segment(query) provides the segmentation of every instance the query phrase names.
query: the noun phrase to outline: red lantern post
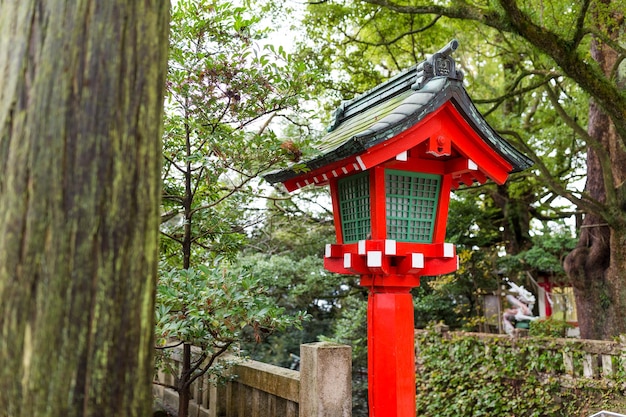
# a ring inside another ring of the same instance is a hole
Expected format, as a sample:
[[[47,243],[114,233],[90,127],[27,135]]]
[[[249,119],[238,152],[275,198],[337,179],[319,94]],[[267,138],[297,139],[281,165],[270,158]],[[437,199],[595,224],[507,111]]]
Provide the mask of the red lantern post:
[[[310,184],[330,186],[337,242],[326,246],[325,267],[331,272],[361,275],[360,285],[369,289],[368,314],[368,369],[370,417],[415,417],[414,309],[410,289],[419,285],[420,277],[445,274],[457,271],[458,261],[454,245],[445,241],[450,191],[462,186],[484,183],[490,179],[501,185],[509,174],[529,167],[532,162],[496,134],[477,111],[462,84],[462,75],[449,55],[459,45],[454,41],[429,59],[349,102],[344,103],[336,112],[335,123],[321,144],[322,155],[305,163],[307,171],[289,169],[268,174],[264,177],[271,183],[282,182],[290,192]]]

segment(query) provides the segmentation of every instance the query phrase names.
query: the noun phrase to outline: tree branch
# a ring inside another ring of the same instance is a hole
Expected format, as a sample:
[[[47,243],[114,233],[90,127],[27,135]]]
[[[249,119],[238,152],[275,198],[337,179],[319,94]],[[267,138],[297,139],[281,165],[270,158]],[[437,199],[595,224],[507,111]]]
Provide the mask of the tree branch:
[[[175,386],[170,384],[163,383],[159,381],[153,380],[152,383],[154,385],[162,386],[166,388],[171,389],[177,392],[179,391],[178,387]]]
[[[160,221],[161,223],[162,224],[168,221],[176,216],[179,212],[178,210],[174,210],[174,211],[169,212],[161,215]]]
[[[472,101],[477,104],[496,103],[482,115],[486,117],[494,111],[504,102],[514,97],[520,96],[546,85],[551,80],[562,75],[554,72],[546,73],[535,71],[526,71],[519,75],[509,88],[507,93],[498,97],[490,99],[477,99]],[[533,75],[544,75],[546,78],[532,85],[516,90],[515,89],[524,78]]]
[[[410,14],[432,14],[444,16],[453,19],[472,20],[505,32],[518,34],[553,60],[562,69],[565,74],[579,84],[581,88],[593,97],[596,101],[611,118],[622,140],[626,143],[626,95],[597,68],[585,62],[583,56],[578,53],[577,48],[581,34],[576,30],[573,39],[568,40],[547,29],[536,24],[518,7],[516,0],[498,0],[505,13],[501,14],[492,9],[484,9],[468,4],[463,1],[458,1],[449,7],[437,5],[418,5],[406,6],[387,0],[360,0],[366,3],[382,6],[399,13]],[[583,18],[582,14],[586,13],[588,0],[585,0],[579,21]]]
[[[180,172],[184,174],[187,172],[182,168],[178,166],[174,160],[165,155],[163,155],[164,159],[169,162],[171,166],[173,166]]]
[[[606,197],[607,199],[606,204],[610,206],[616,204],[617,198],[615,191],[615,184],[611,170],[611,158],[606,148],[598,141],[589,135],[587,131],[580,126],[574,119],[570,117],[560,104],[556,93],[547,85],[545,89],[551,103],[561,118],[589,147],[593,148],[600,161],[600,165],[602,168],[602,175],[605,186]]]
[[[433,27],[442,16],[436,16],[431,22],[424,26],[404,33],[392,39],[387,41],[375,42],[370,42],[359,39],[344,32],[344,35],[352,42],[361,44],[369,46],[389,46],[399,41],[404,38],[404,37],[421,33]],[[381,38],[384,38],[384,34],[379,31]]]
[[[601,216],[602,216],[606,209],[605,205],[598,201],[589,197],[584,193],[578,198],[572,191],[568,189],[556,180],[550,171],[547,167],[530,146],[528,146],[517,131],[502,130],[498,133],[505,135],[513,136],[520,145],[523,146],[524,150],[534,161],[536,166],[542,174],[542,179],[558,194],[567,199],[575,205],[589,212],[594,212]]]
[[[177,347],[183,344],[184,342],[185,341],[180,341],[177,343],[172,345],[160,346],[155,346],[154,348],[158,350],[163,350]]]
[[[161,234],[174,241],[182,245],[183,243],[184,242],[180,239],[175,237],[174,236],[162,231],[160,231]]]
[[[524,13],[518,7],[515,0],[499,0],[500,4],[505,10],[512,29],[533,45],[550,57],[560,66],[564,73],[580,85],[583,90],[590,94],[610,117],[623,141],[626,143],[626,95],[614,84],[597,68],[585,62],[582,56],[578,54],[576,47],[578,46],[575,40],[566,40],[547,29],[537,25]]]
[[[508,26],[502,22],[502,17],[492,10],[479,8],[460,1],[455,2],[453,6],[447,7],[434,4],[414,5],[409,6],[405,5],[400,5],[394,2],[386,0],[360,0],[369,4],[381,6],[396,12],[406,14],[432,14],[457,19],[473,20],[495,28],[503,29]]]
[[[590,0],[584,0],[582,5],[580,14],[578,16],[575,28],[576,29],[572,38],[572,44],[576,47],[578,46],[584,37],[585,33],[585,29],[584,24],[590,4]]]
[[[190,377],[188,381],[189,386],[197,379],[208,371],[214,363],[216,359],[224,353],[225,353],[232,343],[233,342],[228,342],[221,346],[218,351],[212,354],[208,362],[204,367],[200,369],[200,371]]]

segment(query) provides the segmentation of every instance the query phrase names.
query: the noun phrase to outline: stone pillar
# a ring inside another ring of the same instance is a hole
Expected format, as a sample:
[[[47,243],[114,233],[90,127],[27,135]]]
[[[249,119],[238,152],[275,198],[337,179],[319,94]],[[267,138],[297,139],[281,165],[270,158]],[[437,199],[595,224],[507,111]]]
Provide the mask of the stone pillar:
[[[300,350],[301,361],[300,366],[300,390],[299,417],[351,417],[352,404],[351,373],[351,347],[327,342],[319,342],[301,345]]]

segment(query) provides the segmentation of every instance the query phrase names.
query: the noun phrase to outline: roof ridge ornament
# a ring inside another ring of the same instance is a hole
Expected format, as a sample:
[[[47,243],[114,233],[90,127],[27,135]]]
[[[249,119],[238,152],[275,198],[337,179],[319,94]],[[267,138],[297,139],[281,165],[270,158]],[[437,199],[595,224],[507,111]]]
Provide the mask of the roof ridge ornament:
[[[332,115],[332,123],[327,132],[333,132],[344,121],[359,114],[376,105],[406,91],[422,89],[431,79],[438,77],[446,77],[460,81],[464,79],[461,71],[456,69],[455,61],[450,56],[452,52],[458,48],[459,42],[454,39],[443,48],[425,60],[398,74],[384,82],[350,100],[341,102]]]
[[[464,80],[462,71],[456,69],[456,62],[450,55],[458,48],[459,44],[458,40],[454,39],[444,47],[424,61],[423,61],[416,67],[417,75],[415,83],[410,87],[414,90],[419,90],[425,86],[430,80],[436,77],[443,76],[460,81]]]

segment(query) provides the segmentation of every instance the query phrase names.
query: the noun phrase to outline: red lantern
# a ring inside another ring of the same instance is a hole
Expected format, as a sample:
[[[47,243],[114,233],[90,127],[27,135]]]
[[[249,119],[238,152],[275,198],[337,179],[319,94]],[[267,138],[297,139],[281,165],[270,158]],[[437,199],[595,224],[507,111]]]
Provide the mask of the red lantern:
[[[308,185],[330,185],[336,231],[336,243],[326,245],[325,268],[332,272],[361,275],[360,284],[369,288],[368,322],[369,388],[370,416],[415,417],[415,373],[413,307],[410,289],[419,285],[420,277],[452,273],[459,267],[454,244],[444,242],[451,189],[491,181],[503,184],[510,173],[531,167],[531,161],[500,137],[480,115],[463,87],[462,76],[450,54],[459,45],[455,40],[429,59],[341,106],[335,113],[335,122],[320,145],[320,156],[293,168],[268,174],[264,177],[271,183],[282,182],[290,192]]]

